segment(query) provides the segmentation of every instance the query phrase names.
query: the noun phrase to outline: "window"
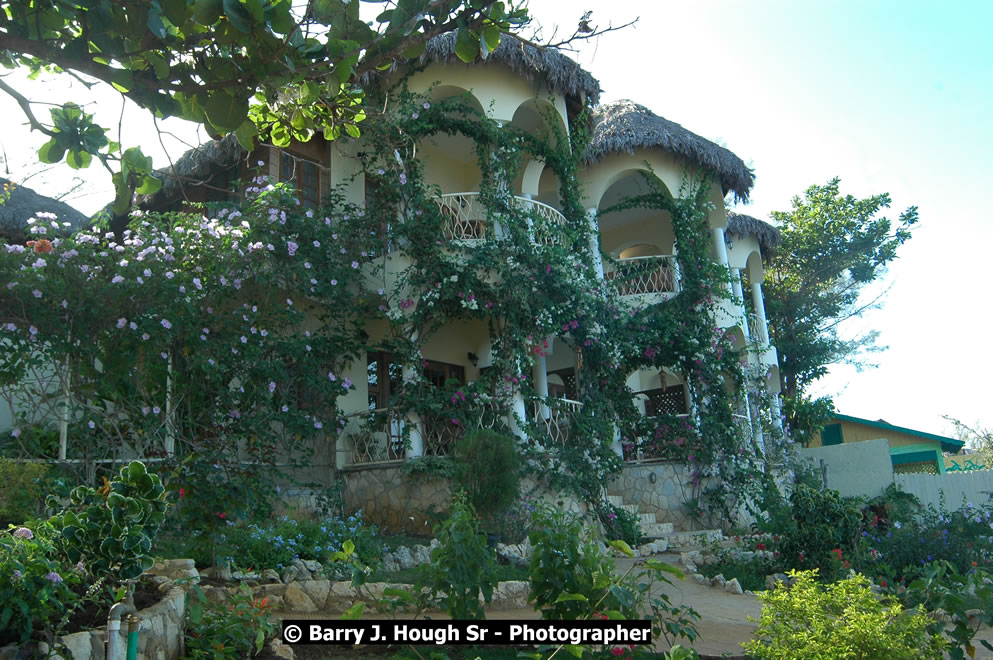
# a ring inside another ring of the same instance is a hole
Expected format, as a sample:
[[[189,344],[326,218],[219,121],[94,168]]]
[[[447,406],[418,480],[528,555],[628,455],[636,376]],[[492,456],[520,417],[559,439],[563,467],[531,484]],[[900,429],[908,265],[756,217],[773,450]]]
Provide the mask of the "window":
[[[681,415],[688,414],[683,384],[649,390],[639,393],[647,396],[645,403],[645,416],[652,417],[670,415]]]
[[[841,424],[831,424],[824,427],[821,434],[821,442],[822,446],[828,446],[842,444],[843,442],[843,436]]]
[[[456,381],[461,385],[466,384],[465,375],[465,370],[463,366],[431,361],[428,361],[424,369],[425,376],[432,385],[442,390],[450,379]]]
[[[381,352],[367,353],[368,400],[368,410],[385,409],[389,407],[391,397],[400,390],[402,382],[402,366],[391,353]]]
[[[285,152],[280,151],[280,181],[292,183],[297,191],[300,204],[306,208],[317,208],[320,202],[320,167],[315,163]]]

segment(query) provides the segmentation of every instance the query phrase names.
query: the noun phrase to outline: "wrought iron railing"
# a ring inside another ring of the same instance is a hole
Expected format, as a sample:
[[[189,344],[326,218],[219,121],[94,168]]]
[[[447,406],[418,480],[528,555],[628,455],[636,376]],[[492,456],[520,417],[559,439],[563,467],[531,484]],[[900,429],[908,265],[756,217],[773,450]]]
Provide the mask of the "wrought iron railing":
[[[548,398],[544,399],[532,399],[531,404],[532,418],[538,426],[540,432],[544,434],[552,446],[563,446],[567,444],[571,436],[572,430],[572,421],[582,408],[582,402],[561,398]]]
[[[465,192],[445,194],[435,198],[445,220],[442,232],[445,240],[471,241],[484,240],[496,230],[488,209],[481,201],[479,192]],[[520,210],[531,213],[536,221],[533,233],[535,242],[547,245],[561,242],[561,231],[566,222],[565,216],[553,207],[538,201],[520,197],[514,197],[512,203]]]
[[[352,425],[346,426],[344,434],[351,446],[351,464],[364,464],[403,460],[406,456],[405,426],[410,423],[400,412],[386,408],[381,408],[346,416],[353,419]]]
[[[453,454],[456,446],[466,432],[478,429],[494,429],[506,423],[507,409],[498,399],[481,399],[468,414],[463,411],[457,416],[438,414],[422,415],[423,444],[424,456],[447,456]]]
[[[616,264],[605,264],[605,278],[612,282],[622,296],[645,294],[676,294],[679,290],[678,268],[675,255],[657,255],[655,256],[636,257],[617,260]]]

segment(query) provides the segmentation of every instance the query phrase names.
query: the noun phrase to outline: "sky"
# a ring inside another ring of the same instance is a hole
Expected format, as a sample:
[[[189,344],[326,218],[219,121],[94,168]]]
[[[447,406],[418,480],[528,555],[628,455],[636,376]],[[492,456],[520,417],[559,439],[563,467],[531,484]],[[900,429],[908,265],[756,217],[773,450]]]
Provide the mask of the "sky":
[[[879,366],[861,371],[838,365],[816,386],[815,394],[833,395],[838,412],[940,434],[952,433],[944,414],[974,425],[993,426],[986,377],[993,372],[993,351],[984,347],[985,328],[993,319],[988,284],[993,278],[987,257],[993,250],[993,219],[983,193],[993,179],[993,41],[986,32],[993,23],[993,1],[951,2],[840,0],[828,3],[799,0],[661,2],[657,0],[577,3],[573,0],[530,0],[531,13],[550,38],[553,27],[570,34],[584,11],[592,10],[592,25],[620,24],[638,17],[637,25],[601,36],[570,54],[602,83],[604,102],[628,98],[733,151],[756,171],[750,203],[734,210],[768,220],[770,211],[788,211],[792,199],[808,187],[840,176],[842,193],[863,197],[888,191],[893,203],[886,215],[894,220],[907,206],[918,205],[921,222],[886,273],[884,306],[850,323],[849,333],[878,330],[886,351],[869,357]],[[120,97],[88,93],[80,83],[34,84],[15,73],[4,80],[42,100],[86,102],[104,125],[121,126],[124,145],[140,144],[160,167],[168,162],[148,118],[131,108],[122,113]],[[37,169],[32,154],[44,141],[25,127],[16,104],[0,94],[0,142],[11,179],[18,180]],[[85,185],[65,200],[87,214],[110,201],[109,175],[93,166],[85,175]],[[25,184],[53,197],[69,190],[74,173],[64,165],[29,179]],[[170,121],[163,127],[183,139],[161,138],[173,160],[197,137],[183,122]]]

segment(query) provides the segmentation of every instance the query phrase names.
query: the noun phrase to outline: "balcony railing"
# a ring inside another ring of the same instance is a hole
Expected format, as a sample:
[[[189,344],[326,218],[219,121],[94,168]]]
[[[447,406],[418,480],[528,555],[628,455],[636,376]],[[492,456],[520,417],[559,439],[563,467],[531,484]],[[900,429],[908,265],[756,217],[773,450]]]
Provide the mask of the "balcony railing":
[[[582,407],[582,402],[562,398],[532,399],[531,411],[533,418],[552,446],[565,446],[571,435],[572,420],[580,411]]]
[[[488,235],[495,235],[496,227],[486,206],[482,203],[478,192],[443,194],[435,199],[445,219],[442,231],[445,240],[468,241],[485,240]],[[549,245],[560,242],[562,229],[566,222],[565,216],[553,207],[538,201],[520,197],[513,197],[513,204],[520,210],[530,214],[535,221],[532,230],[533,240],[537,243]]]
[[[445,415],[422,415],[423,427],[423,448],[425,456],[448,456],[453,455],[457,444],[465,434],[467,429],[493,429],[506,422],[507,411],[500,401],[494,400],[481,400],[468,415],[463,413],[456,417]]]
[[[383,408],[345,416],[355,418],[356,427],[346,428],[345,435],[351,443],[351,464],[363,464],[402,460],[406,457],[404,426],[410,422],[398,411]]]
[[[622,296],[646,294],[664,294],[673,295],[679,291],[678,266],[674,255],[659,255],[621,259],[615,264],[605,264],[605,278],[612,282]]]

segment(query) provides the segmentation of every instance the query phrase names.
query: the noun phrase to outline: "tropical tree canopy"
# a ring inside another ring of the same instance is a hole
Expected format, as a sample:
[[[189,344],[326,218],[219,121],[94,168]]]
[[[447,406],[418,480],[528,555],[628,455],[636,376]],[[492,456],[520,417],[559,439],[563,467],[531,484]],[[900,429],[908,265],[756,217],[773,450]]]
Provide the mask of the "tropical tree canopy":
[[[248,149],[256,135],[283,146],[293,139],[305,141],[320,131],[331,140],[344,132],[358,136],[363,96],[358,80],[401,59],[419,56],[428,40],[442,33],[457,32],[457,56],[467,62],[487,55],[499,45],[502,35],[528,23],[525,8],[498,0],[406,0],[365,2],[365,6],[381,5],[374,21],[362,20],[359,0],[130,0],[17,0],[4,3],[0,15],[0,64],[9,69],[27,67],[34,78],[41,72],[64,72],[88,83],[109,85],[159,118],[178,117],[202,124],[215,137],[233,132]],[[108,137],[108,131],[72,101],[50,109],[48,118],[35,113],[31,99],[0,78],[0,89],[16,99],[33,129],[50,136],[38,155],[44,163],[66,162],[71,168],[86,168],[95,157],[113,173],[116,190],[115,213],[124,214],[135,193],[153,193],[162,183],[152,175],[152,162],[136,147],[124,149]]]
[[[875,348],[876,332],[849,338],[839,332],[844,321],[858,316],[879,302],[877,298],[866,301],[863,295],[867,286],[882,276],[886,267],[897,255],[897,249],[910,238],[912,227],[918,220],[917,207],[908,207],[895,222],[877,215],[891,204],[890,196],[885,193],[861,199],[839,193],[840,180],[836,178],[823,185],[812,185],[800,196],[793,197],[791,211],[771,213],[782,234],[776,253],[769,266],[763,285],[771,338],[779,353],[781,386],[786,412],[794,431],[801,433],[816,426],[831,410],[830,400],[811,400],[807,394],[810,384],[827,373],[829,365],[839,362],[857,362],[859,355]]]

